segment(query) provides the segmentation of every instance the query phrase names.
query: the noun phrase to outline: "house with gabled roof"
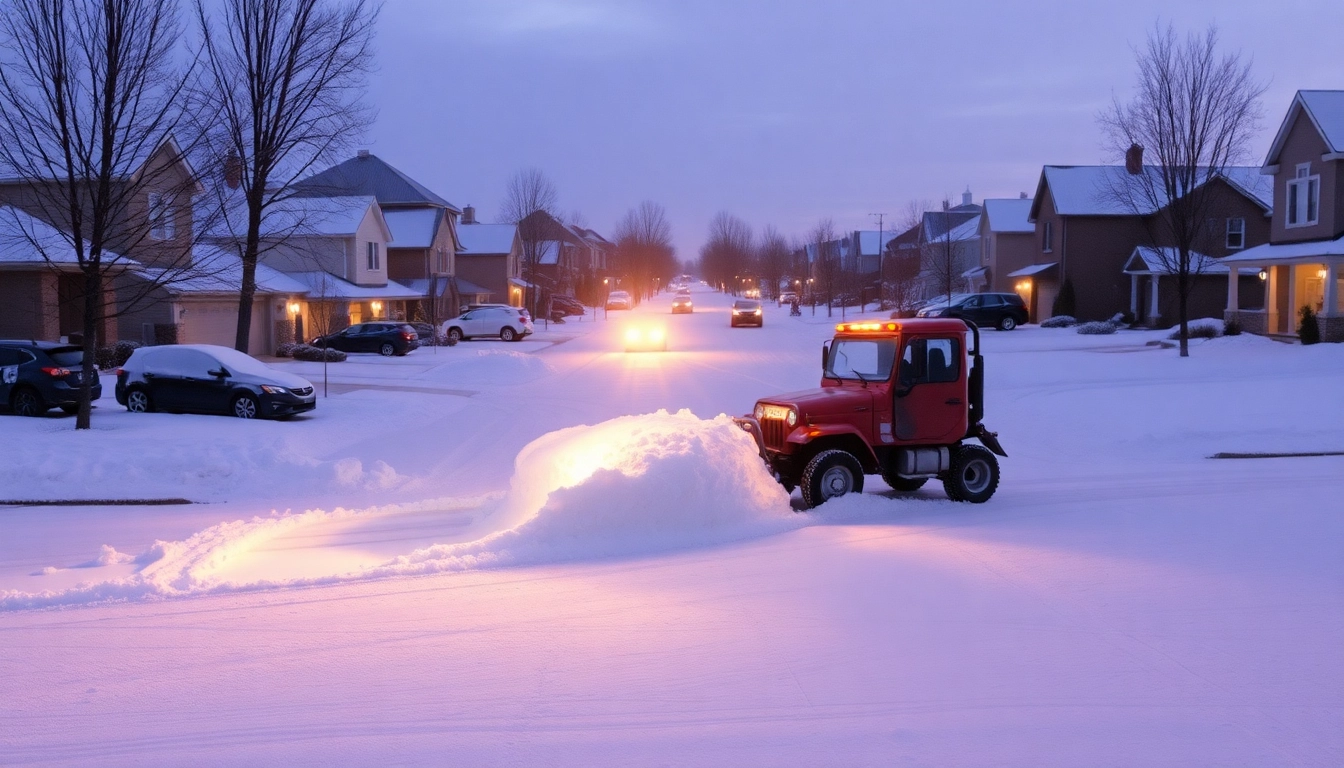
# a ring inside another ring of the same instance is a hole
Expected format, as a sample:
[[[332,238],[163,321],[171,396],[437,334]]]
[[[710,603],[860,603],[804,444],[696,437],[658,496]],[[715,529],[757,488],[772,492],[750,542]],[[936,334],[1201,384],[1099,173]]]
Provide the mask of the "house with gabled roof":
[[[987,290],[1000,293],[1015,292],[1022,297],[1034,322],[1041,310],[1034,304],[1037,297],[1032,294],[1030,281],[1009,276],[1014,272],[1034,263],[1034,226],[1030,220],[1031,199],[1024,194],[1019,198],[988,198],[983,201],[984,213],[980,218],[979,227],[981,253],[980,267],[984,269]]]
[[[920,271],[919,279],[924,297],[932,297],[946,293],[949,288],[954,292],[980,292],[987,288],[987,270],[980,265],[980,223],[983,212],[982,206],[973,203],[972,195],[969,189],[962,196],[961,205],[951,206],[945,201],[943,210],[923,212],[919,233]]]
[[[299,197],[369,196],[376,200],[393,236],[387,247],[386,266],[388,279],[423,290],[420,301],[404,304],[404,316],[397,319],[428,321],[456,314],[462,302],[454,281],[456,252],[462,247],[457,236],[458,218],[463,211],[406,174],[367,150],[359,150],[356,156],[290,185],[292,193]]]
[[[512,224],[489,224],[477,223],[472,205],[464,208],[463,221],[457,232],[463,248],[457,255],[458,279],[480,287],[488,296],[486,300],[522,308],[527,284],[522,278],[521,263],[522,246],[517,226]]]
[[[1050,316],[1056,296],[1066,281],[1072,285],[1075,298],[1074,314],[1081,319],[1104,319],[1128,313],[1134,321],[1156,326],[1176,319],[1176,281],[1160,256],[1172,243],[1155,242],[1155,219],[1164,212],[1135,202],[1138,198],[1117,193],[1138,182],[1131,177],[1158,174],[1158,168],[1142,164],[1142,147],[1135,147],[1124,166],[1044,166],[1028,214],[1034,229],[1033,263],[1007,273],[1007,277],[1023,284],[1033,298],[1040,320]],[[1194,278],[1196,283],[1189,300],[1189,317],[1222,316],[1226,267],[1219,267],[1222,258],[1268,240],[1272,195],[1256,168],[1237,166],[1209,174],[1193,193],[1216,196],[1210,207],[1219,214],[1209,220],[1194,253],[1195,263],[1208,268]],[[1259,288],[1249,280],[1238,284],[1239,298],[1252,302]]]
[[[1289,335],[1298,331],[1303,307],[1316,313],[1323,340],[1344,341],[1344,90],[1298,90],[1285,115],[1260,172],[1272,188],[1274,214],[1267,241],[1222,260],[1229,269],[1225,318],[1237,320],[1247,332]],[[1258,307],[1238,301],[1239,293],[1232,286],[1247,272],[1260,276],[1264,294]]]

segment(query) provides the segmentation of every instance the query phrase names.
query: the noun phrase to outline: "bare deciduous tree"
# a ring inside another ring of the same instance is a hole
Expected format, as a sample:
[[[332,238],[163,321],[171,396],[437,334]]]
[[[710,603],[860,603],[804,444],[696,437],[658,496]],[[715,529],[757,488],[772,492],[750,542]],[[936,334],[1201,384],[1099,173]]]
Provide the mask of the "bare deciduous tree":
[[[824,218],[809,233],[809,245],[814,251],[816,282],[813,289],[823,291],[827,305],[827,316],[832,316],[832,305],[836,292],[840,269],[840,258],[836,248],[834,224],[830,218]]]
[[[653,292],[654,278],[668,280],[678,267],[672,242],[671,230],[664,207],[652,201],[644,201],[637,207],[629,210],[617,225],[614,234],[616,241],[616,256],[618,268],[632,278],[637,295],[648,295]]]
[[[701,249],[701,268],[706,278],[713,284],[736,295],[740,287],[742,273],[750,268],[753,254],[753,234],[750,226],[743,220],[725,211],[721,211],[712,218],[709,227],[709,237]]]
[[[550,230],[557,218],[558,194],[551,180],[539,169],[529,168],[517,172],[509,179],[499,215],[499,221],[516,225],[522,249],[520,257],[524,280],[532,287],[528,289],[528,307],[535,318],[539,298],[537,288],[541,278],[540,266],[548,243],[553,234]]]
[[[1173,27],[1154,28],[1143,49],[1136,51],[1138,74],[1136,94],[1128,104],[1117,101],[1099,117],[1111,150],[1127,159],[1130,173],[1118,175],[1110,188],[1102,191],[1141,216],[1164,269],[1176,277],[1180,331],[1180,356],[1188,356],[1188,301],[1197,277],[1208,263],[1196,249],[1207,234],[1207,220],[1226,216],[1227,197],[1212,192],[1209,183],[1246,158],[1250,140],[1259,124],[1264,86],[1253,78],[1250,62],[1237,53],[1219,53],[1217,28],[1179,38]]]
[[[201,33],[205,64],[196,95],[209,122],[199,127],[210,139],[209,166],[232,178],[213,187],[227,198],[220,203],[234,218],[245,218],[245,224],[230,222],[233,230],[243,233],[237,245],[243,266],[235,347],[248,352],[257,263],[262,249],[261,234],[269,210],[292,195],[289,185],[343,154],[371,123],[372,111],[362,104],[365,81],[373,63],[371,43],[379,7],[369,0],[195,0],[195,14]],[[230,186],[237,186],[241,201],[231,200]]]
[[[931,223],[935,225],[933,231],[925,231],[920,240],[920,251],[921,271],[928,282],[934,289],[933,296],[941,295],[950,302],[956,283],[968,265],[966,250],[953,235],[957,226],[956,219],[950,211],[950,199],[944,198],[941,214],[936,213],[931,217],[925,217],[925,227]]]
[[[775,227],[768,225],[763,229],[757,245],[756,264],[764,283],[769,286],[769,298],[775,298],[779,296],[781,280],[789,275],[791,268],[791,251],[788,241]]]
[[[173,0],[5,0],[0,7],[0,174],[13,178],[11,202],[38,222],[15,216],[16,228],[52,270],[75,264],[80,282],[73,292],[82,312],[84,355],[76,429],[90,428],[92,383],[96,381],[95,350],[106,323],[148,299],[150,292],[177,279],[191,268],[191,239],[175,232],[190,222],[191,197],[197,180],[174,177],[166,164],[150,164],[157,150],[167,145],[182,117],[180,97],[191,69],[175,62],[181,29]],[[126,254],[142,250],[153,271],[127,291],[118,305],[110,295],[113,279],[135,265]],[[150,221],[150,227],[136,227],[135,221]]]

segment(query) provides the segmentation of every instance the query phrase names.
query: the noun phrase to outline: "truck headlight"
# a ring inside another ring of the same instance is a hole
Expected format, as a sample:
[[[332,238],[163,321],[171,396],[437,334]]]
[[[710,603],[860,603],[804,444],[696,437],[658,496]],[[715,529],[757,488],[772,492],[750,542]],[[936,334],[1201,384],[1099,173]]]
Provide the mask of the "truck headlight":
[[[764,416],[765,410],[763,405],[759,403],[754,407],[753,415],[759,422]]]
[[[792,427],[796,425],[798,417],[796,410],[790,409],[786,417],[786,422],[788,426]]]

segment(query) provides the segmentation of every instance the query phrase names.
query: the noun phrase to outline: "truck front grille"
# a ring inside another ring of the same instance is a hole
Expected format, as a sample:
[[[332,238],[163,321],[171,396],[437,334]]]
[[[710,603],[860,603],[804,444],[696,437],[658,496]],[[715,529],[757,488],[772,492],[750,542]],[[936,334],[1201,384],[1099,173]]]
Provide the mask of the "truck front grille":
[[[764,419],[760,421],[764,445],[769,450],[782,451],[788,431],[785,421],[778,419]]]

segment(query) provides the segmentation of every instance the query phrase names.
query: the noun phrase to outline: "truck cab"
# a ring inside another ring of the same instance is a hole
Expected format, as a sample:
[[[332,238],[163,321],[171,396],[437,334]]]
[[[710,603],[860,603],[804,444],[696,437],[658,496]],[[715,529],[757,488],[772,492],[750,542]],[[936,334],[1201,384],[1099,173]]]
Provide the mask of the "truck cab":
[[[832,340],[823,346],[821,382],[819,388],[761,398],[750,415],[737,422],[755,437],[763,459],[785,488],[801,487],[804,501],[810,508],[845,493],[862,492],[864,475],[878,474],[897,491],[915,491],[934,478],[941,480],[950,499],[979,503],[989,500],[997,487],[1000,472],[995,455],[1006,456],[995,435],[983,427],[984,365],[977,326],[959,318],[918,319],[840,323]]]

